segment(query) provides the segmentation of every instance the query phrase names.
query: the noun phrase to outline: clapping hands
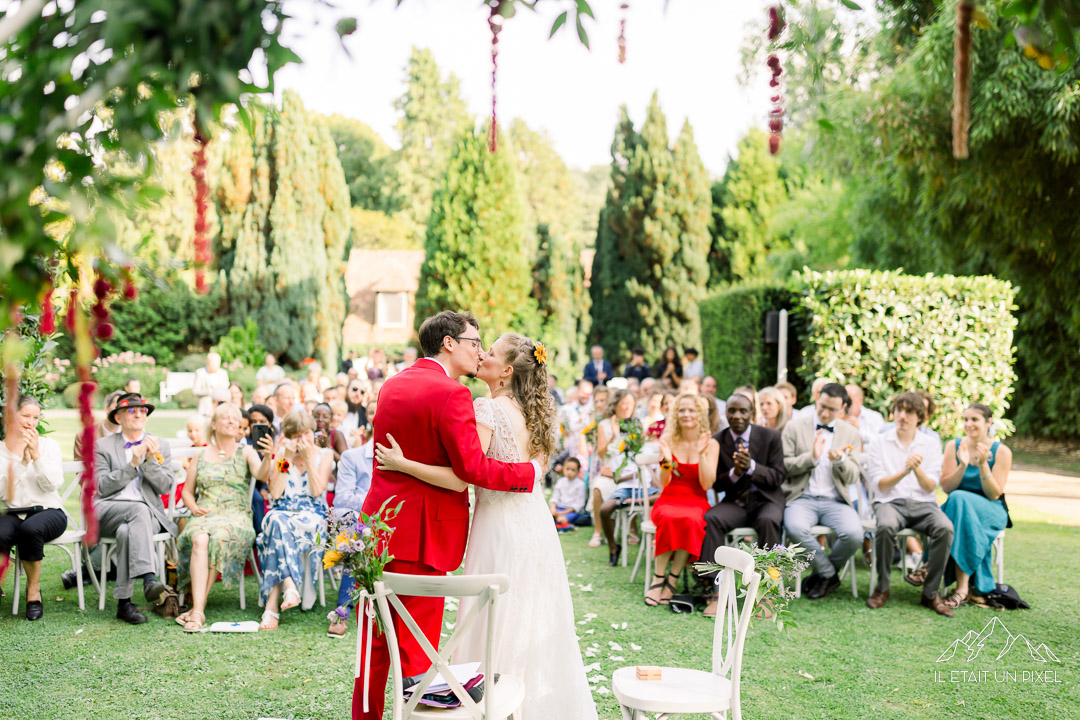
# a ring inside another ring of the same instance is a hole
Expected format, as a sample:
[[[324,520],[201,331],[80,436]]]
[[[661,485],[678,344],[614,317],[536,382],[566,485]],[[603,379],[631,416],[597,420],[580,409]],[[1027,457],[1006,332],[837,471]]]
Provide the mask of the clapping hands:
[[[923,459],[920,453],[911,453],[905,460],[905,466],[909,471],[913,471],[920,466]]]
[[[23,431],[23,438],[26,443],[23,456],[23,462],[27,463],[36,461],[40,458],[40,454],[38,442],[39,438],[39,434],[35,427]]]
[[[820,429],[816,431],[813,447],[813,458],[816,462],[825,450],[826,439],[824,435],[824,431]]]

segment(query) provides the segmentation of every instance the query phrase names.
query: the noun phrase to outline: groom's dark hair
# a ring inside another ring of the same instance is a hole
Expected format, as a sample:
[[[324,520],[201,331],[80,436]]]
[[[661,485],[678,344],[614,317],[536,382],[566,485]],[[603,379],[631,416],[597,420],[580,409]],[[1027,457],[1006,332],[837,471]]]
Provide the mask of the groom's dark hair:
[[[444,338],[448,336],[454,338],[461,336],[465,330],[466,325],[471,325],[479,331],[480,327],[478,320],[468,311],[460,312],[444,311],[426,319],[421,325],[418,333],[421,349],[425,357],[435,357],[441,352]]]

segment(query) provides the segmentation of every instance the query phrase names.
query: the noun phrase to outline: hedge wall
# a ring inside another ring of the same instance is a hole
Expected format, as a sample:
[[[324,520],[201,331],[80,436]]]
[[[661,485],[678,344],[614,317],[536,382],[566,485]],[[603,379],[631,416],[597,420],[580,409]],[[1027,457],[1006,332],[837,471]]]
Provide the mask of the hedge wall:
[[[766,315],[770,310],[793,309],[797,303],[797,297],[792,291],[780,285],[760,283],[733,287],[706,298],[699,305],[702,329],[702,353],[707,373],[716,378],[718,386],[718,396],[725,397],[736,387],[750,383],[759,388],[771,385],[776,381],[777,344],[765,344]],[[788,355],[789,379],[798,386],[800,382],[794,372],[801,359],[798,344],[797,318],[792,317],[789,323],[789,351]]]
[[[1013,335],[1016,325],[1013,285],[992,277],[909,276],[898,273],[861,270],[821,273],[805,270],[793,278],[807,324],[807,335],[803,343],[804,362],[800,372],[806,382],[818,375],[861,385],[867,392],[867,404],[886,415],[894,395],[905,390],[925,389],[932,393],[939,408],[930,425],[946,438],[960,435],[962,410],[973,400],[989,404],[1004,434],[1013,432],[1013,421],[1002,418],[1015,385]]]

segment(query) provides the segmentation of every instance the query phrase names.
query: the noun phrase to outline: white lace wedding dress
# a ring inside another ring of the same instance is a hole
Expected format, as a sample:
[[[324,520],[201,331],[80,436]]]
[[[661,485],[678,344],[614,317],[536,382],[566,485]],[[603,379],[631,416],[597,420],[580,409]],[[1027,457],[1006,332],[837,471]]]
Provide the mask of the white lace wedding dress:
[[[463,570],[467,574],[503,573],[510,578],[509,590],[498,599],[493,657],[497,671],[523,679],[527,692],[520,714],[521,720],[552,720],[558,718],[596,720],[597,712],[588,685],[576,635],[571,595],[561,545],[539,482],[532,493],[507,493],[475,488],[476,506]],[[474,402],[478,423],[493,429],[487,456],[495,460],[521,463],[528,459],[518,444],[509,416],[499,403],[483,397]],[[482,660],[483,628],[478,622],[455,654],[454,663]],[[469,609],[468,599],[462,599],[460,614]]]

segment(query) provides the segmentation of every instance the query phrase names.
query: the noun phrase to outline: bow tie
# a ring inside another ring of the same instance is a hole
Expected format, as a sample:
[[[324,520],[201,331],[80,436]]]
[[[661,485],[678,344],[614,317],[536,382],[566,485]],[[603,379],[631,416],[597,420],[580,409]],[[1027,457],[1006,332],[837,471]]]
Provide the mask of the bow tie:
[[[827,425],[816,424],[815,430],[824,430],[833,433],[834,431],[834,427]]]
[[[140,440],[132,442],[125,442],[124,447],[125,450],[138,445],[142,443],[144,439],[140,439]]]

